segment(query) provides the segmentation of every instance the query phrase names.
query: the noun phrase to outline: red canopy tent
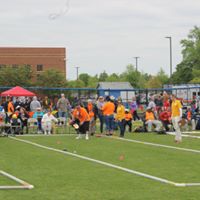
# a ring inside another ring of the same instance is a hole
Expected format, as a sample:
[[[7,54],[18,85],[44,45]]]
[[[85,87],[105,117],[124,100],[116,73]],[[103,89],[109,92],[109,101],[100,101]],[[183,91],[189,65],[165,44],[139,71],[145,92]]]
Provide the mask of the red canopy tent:
[[[15,96],[13,97],[22,96],[35,96],[35,95],[34,93],[27,90],[19,86],[17,86],[1,93],[1,96]]]

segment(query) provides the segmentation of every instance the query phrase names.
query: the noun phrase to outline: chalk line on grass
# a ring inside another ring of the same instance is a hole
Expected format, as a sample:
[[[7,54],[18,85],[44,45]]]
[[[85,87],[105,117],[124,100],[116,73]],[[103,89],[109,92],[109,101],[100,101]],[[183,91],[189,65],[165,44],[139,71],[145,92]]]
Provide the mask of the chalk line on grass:
[[[22,185],[19,186],[0,186],[0,189],[33,189],[34,187],[34,186],[14,176],[6,172],[1,170],[0,173],[2,175],[8,178],[13,180],[18,183]]]
[[[17,141],[29,144],[33,146],[35,146],[44,149],[67,155],[68,155],[79,158],[85,160],[100,164],[105,166],[109,167],[123,171],[140,176],[156,181],[167,184],[179,187],[192,186],[200,186],[200,183],[178,183],[162,178],[151,175],[134,170],[126,168],[116,165],[103,161],[98,160],[88,157],[84,156],[69,152],[64,151],[50,147],[38,144],[27,140],[23,140],[18,138],[12,137],[8,137],[10,138]]]
[[[16,135],[16,137],[57,137],[62,136],[60,137],[67,136],[73,136],[77,134],[54,134],[50,135],[38,134],[25,134],[23,135]]]
[[[192,149],[179,147],[164,145],[155,143],[147,142],[136,140],[123,138],[119,137],[108,136],[104,136],[102,137],[109,138],[119,140],[131,142],[141,144],[153,146],[166,148],[170,149],[174,149],[183,151],[196,153],[200,153],[200,150],[196,150]]]
[[[184,131],[184,135],[182,132],[182,137],[194,138],[199,139],[200,139],[200,136],[188,135],[190,134],[189,131],[188,134],[185,134],[186,133],[188,132],[185,132]],[[168,135],[172,135],[175,136],[175,133],[173,132],[167,132]]]

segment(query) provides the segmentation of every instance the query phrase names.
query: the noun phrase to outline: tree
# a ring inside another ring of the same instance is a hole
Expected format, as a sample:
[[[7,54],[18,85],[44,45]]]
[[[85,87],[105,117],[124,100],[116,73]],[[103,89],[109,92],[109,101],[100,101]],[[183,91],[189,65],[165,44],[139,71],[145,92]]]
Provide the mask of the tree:
[[[120,81],[120,77],[115,73],[113,73],[107,77],[106,80],[106,81],[111,82],[116,82]]]
[[[81,80],[71,80],[73,81],[69,81],[67,84],[67,87],[70,88],[83,88],[85,85],[83,81]]]
[[[165,83],[166,85],[169,81],[169,77],[168,76],[162,68],[160,68],[160,70],[156,75],[157,79],[160,81],[161,85],[161,88]]]
[[[50,87],[62,87],[66,85],[66,82],[65,75],[56,70],[52,69],[45,71],[39,76],[37,81],[36,84],[36,85]]]
[[[30,86],[31,84],[31,79],[33,74],[30,67],[26,66],[19,66],[14,68],[10,66],[5,66],[5,67],[0,69],[0,85],[5,86],[17,86],[15,85],[24,86]]]
[[[146,80],[146,74],[143,74],[135,69],[135,67],[131,64],[129,64],[128,66],[127,64],[126,71],[121,74],[120,77],[121,81],[126,81],[130,83],[134,88],[143,88],[145,84]]]
[[[160,81],[159,77],[155,76],[151,76],[151,77],[147,82],[145,86],[147,88],[162,88],[163,85],[162,84],[161,79]]]
[[[189,34],[187,39],[181,40],[181,44],[183,48],[182,52],[183,58],[182,62],[181,63],[177,65],[176,72],[173,74],[172,79],[173,83],[186,83],[191,82],[195,75],[193,72],[193,70],[200,70],[200,27],[195,26],[193,30],[191,30]]]
[[[99,78],[99,82],[103,82],[106,81],[107,77],[108,79],[108,75],[104,70],[101,74],[100,72]]]
[[[88,82],[90,77],[91,76],[86,73],[83,73],[79,75],[79,80],[83,81],[86,87],[88,86]]]

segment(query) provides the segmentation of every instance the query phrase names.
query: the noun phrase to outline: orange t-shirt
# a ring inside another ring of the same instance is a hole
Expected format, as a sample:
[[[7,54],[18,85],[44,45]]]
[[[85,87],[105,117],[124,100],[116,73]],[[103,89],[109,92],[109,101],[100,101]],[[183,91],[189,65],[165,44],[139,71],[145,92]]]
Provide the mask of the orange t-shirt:
[[[132,119],[132,114],[130,113],[125,113],[125,120],[128,121]]]
[[[152,112],[146,112],[146,118],[145,116],[146,121],[151,120],[155,120],[154,113]]]
[[[93,106],[93,104],[92,103],[88,103],[87,107],[90,118],[94,117]]]
[[[87,121],[90,121],[90,119],[89,115],[86,110],[85,108],[81,107],[79,108],[81,109],[74,109],[73,113],[72,113],[74,117],[80,121],[80,123]]]
[[[12,102],[9,102],[8,105],[8,111],[9,113],[13,113],[14,111],[14,107]]]
[[[102,110],[104,115],[113,115],[114,113],[115,107],[114,103],[113,103],[109,101],[110,102],[107,102],[103,105]]]

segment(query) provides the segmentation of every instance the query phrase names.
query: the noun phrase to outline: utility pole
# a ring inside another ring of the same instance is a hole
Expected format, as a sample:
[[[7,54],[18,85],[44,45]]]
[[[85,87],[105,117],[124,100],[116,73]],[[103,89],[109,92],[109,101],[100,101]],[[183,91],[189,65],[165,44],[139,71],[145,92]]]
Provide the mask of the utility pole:
[[[138,71],[138,59],[141,57],[135,56],[137,57],[132,57],[135,58],[136,64],[136,71]]]
[[[172,76],[172,37],[170,36],[169,36],[165,37],[165,38],[169,39],[170,51],[170,79]]]
[[[79,77],[79,68],[81,67],[74,67],[76,68],[76,71],[77,81]]]

